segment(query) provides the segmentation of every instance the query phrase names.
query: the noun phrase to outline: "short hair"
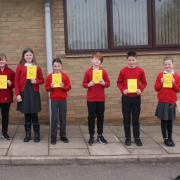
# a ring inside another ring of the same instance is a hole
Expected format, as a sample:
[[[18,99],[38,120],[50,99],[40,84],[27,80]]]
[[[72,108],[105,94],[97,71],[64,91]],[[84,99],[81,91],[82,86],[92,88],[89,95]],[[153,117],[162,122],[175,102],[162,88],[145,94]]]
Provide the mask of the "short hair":
[[[136,57],[137,55],[135,51],[129,51],[127,54],[127,58],[131,56]]]
[[[173,58],[169,56],[167,56],[163,59],[163,63],[167,60],[171,60],[173,64]]]
[[[60,63],[62,66],[62,62],[60,58],[55,58],[54,60],[53,58],[52,65],[55,63]]]
[[[101,62],[102,64],[103,60],[103,55],[99,52],[97,52],[93,54],[92,53],[92,57],[94,57],[98,58]]]
[[[4,60],[3,59],[7,60],[7,56],[3,53],[0,53],[0,60]]]

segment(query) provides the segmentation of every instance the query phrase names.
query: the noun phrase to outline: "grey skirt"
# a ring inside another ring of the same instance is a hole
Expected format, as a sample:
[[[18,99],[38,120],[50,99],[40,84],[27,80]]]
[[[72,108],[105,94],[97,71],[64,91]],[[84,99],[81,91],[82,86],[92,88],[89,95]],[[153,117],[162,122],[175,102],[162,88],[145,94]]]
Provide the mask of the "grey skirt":
[[[156,109],[155,116],[157,116],[159,119],[164,120],[175,120],[176,116],[176,104],[165,103],[163,102],[159,102]]]
[[[35,92],[30,81],[31,80],[27,80],[23,93],[22,91],[20,94],[22,98],[22,102],[18,102],[17,105],[17,111],[19,111],[23,113],[37,113],[41,111],[41,103],[40,94],[39,92]]]

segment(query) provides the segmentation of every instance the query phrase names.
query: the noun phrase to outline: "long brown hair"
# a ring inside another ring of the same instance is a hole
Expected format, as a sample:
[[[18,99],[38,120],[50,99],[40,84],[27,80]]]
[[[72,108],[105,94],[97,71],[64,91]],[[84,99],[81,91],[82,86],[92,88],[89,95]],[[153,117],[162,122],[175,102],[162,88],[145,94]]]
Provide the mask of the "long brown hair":
[[[25,58],[24,60],[24,56],[27,52],[31,52],[33,55],[32,63],[36,65],[37,65],[37,64],[34,52],[31,48],[25,48],[22,53],[22,57],[19,63],[20,65],[24,65],[26,62]]]

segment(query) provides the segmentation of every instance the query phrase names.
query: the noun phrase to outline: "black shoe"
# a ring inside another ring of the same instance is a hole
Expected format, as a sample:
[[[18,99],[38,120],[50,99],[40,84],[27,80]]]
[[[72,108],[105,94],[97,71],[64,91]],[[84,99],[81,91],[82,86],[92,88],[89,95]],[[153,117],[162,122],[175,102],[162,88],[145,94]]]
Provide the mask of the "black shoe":
[[[69,143],[69,141],[67,137],[60,137],[60,140],[65,143]]]
[[[168,139],[164,139],[164,144],[167,146],[169,146],[169,142]]]
[[[7,133],[3,133],[2,135],[2,139],[3,138],[7,140],[10,140],[10,138],[8,134]]]
[[[126,146],[130,146],[131,144],[131,139],[127,138],[126,140],[125,138],[125,144]]]
[[[107,140],[101,135],[98,135],[97,138],[97,142],[99,142],[101,144],[108,144]]]
[[[94,136],[90,136],[89,140],[88,141],[89,146],[92,146],[94,143]]]
[[[54,145],[56,145],[56,138],[52,138],[51,140],[51,144]]]
[[[140,138],[136,138],[135,140],[135,144],[138,146],[143,146],[142,142]]]
[[[174,147],[175,145],[174,141],[172,139],[168,139],[168,143],[170,147]]]

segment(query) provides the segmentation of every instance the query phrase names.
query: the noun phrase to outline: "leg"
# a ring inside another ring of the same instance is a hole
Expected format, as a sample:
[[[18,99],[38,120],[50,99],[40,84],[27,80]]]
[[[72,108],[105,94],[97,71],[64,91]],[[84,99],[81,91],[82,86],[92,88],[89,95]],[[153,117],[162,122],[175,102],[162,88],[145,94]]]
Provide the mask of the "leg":
[[[88,141],[88,144],[91,146],[94,142],[95,125],[96,111],[96,102],[87,102],[88,112],[88,128],[90,137]]]
[[[58,118],[58,106],[57,102],[52,100],[51,103],[51,142],[55,142],[56,144],[57,132],[57,124],[58,120],[57,122]]]
[[[9,113],[10,103],[4,103],[2,104],[1,105],[2,122],[2,132],[3,136],[7,139],[10,139],[7,133],[8,133],[8,127],[9,117]]]
[[[168,120],[167,122],[167,126],[168,138],[169,146],[170,146],[174,147],[175,145],[174,141],[172,140],[172,136],[173,124],[173,120]]]
[[[122,106],[123,122],[125,134],[125,138],[129,140],[131,140],[131,131],[130,127],[131,117],[131,108],[130,99],[128,97],[123,95],[122,98]]]
[[[162,135],[164,140],[167,139],[167,121],[165,120],[161,120],[161,127]]]
[[[32,115],[31,113],[33,127],[34,131],[34,142],[39,142],[40,140],[40,127],[38,118],[38,114],[37,113],[33,113]]]
[[[96,111],[96,103],[94,102],[87,102],[88,110],[88,127],[90,136],[94,136],[95,130],[95,125]]]
[[[68,143],[69,141],[66,136],[66,121],[67,105],[67,101],[65,100],[61,101],[59,103],[59,112],[60,128],[60,138],[64,143]]]
[[[104,118],[105,104],[104,102],[97,102],[96,110],[97,120],[97,131],[98,135],[102,135],[103,134],[103,130]]]
[[[25,120],[25,126],[24,124],[25,130],[25,135],[24,142],[29,142],[31,138],[31,114],[27,113],[24,114]]]
[[[95,104],[97,104],[96,108],[97,122],[97,134],[98,132],[97,142],[101,143],[102,144],[106,144],[108,143],[106,139],[104,138],[102,134],[103,134],[103,129],[104,119],[105,103],[103,102],[98,102]]]
[[[139,117],[141,109],[141,98],[142,97],[138,96],[134,98],[133,97],[132,108],[132,121],[133,131],[133,135],[135,140],[135,144],[138,146],[142,146],[142,143],[140,137],[140,130]]]

